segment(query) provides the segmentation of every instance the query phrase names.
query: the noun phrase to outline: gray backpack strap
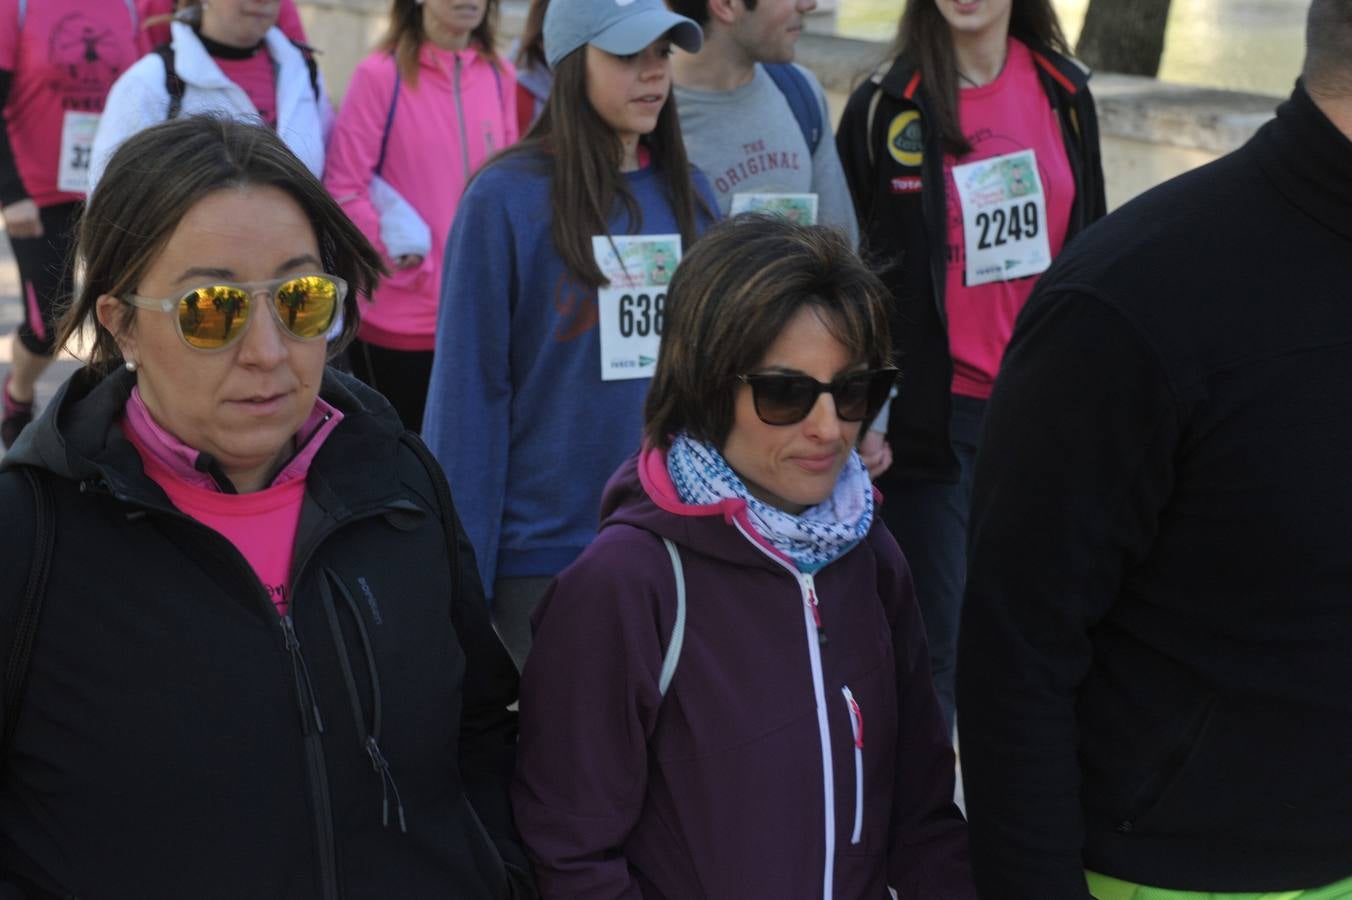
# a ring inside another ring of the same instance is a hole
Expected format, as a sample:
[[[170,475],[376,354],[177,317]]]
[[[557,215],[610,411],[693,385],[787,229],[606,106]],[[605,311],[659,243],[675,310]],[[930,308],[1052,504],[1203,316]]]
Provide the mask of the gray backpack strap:
[[[659,680],[659,690],[662,697],[666,694],[677,667],[681,653],[686,625],[686,589],[683,568],[677,546],[669,538],[662,538],[671,559],[677,592],[677,610],[672,632],[664,658]]]
[[[26,18],[27,6],[28,5],[27,0],[18,0],[17,13],[17,20],[20,31],[22,30]]]

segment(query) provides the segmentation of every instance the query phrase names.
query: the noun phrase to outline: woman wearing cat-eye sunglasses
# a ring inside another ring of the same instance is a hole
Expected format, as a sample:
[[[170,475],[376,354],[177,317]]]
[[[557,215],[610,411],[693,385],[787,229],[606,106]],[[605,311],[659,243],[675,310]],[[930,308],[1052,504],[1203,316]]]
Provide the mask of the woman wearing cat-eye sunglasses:
[[[751,216],[735,218],[710,230],[678,266],[670,286],[662,346],[645,411],[645,446],[610,479],[598,539],[556,579],[537,613],[534,643],[522,677],[522,738],[513,807],[544,897],[627,896],[776,898],[865,897],[976,898],[966,863],[966,825],[953,803],[953,757],[930,679],[923,634],[906,562],[875,512],[876,496],[854,444],[893,386],[883,288],[837,232]]]
[[[63,325],[63,343],[77,333],[92,337],[88,361],[2,461],[0,499],[0,620],[12,624],[24,609],[41,609],[34,640],[26,628],[0,629],[0,660],[6,660],[0,795],[0,896],[211,897],[289,898],[460,897],[488,900],[534,895],[506,806],[514,753],[516,669],[491,629],[471,552],[435,461],[381,395],[324,364],[358,326],[357,296],[370,296],[381,259],[319,183],[268,128],[189,116],[139,132],[118,149],[84,216],[77,251],[82,287]],[[46,567],[45,589],[30,575]]]

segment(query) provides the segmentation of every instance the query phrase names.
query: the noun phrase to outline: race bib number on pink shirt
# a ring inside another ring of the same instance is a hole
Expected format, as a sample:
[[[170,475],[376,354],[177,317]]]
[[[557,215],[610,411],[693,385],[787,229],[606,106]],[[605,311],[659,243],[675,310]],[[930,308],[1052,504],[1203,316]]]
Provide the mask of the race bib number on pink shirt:
[[[952,172],[962,211],[966,285],[974,286],[1040,274],[1050,266],[1051,258],[1046,222],[1046,199],[1039,176],[1035,151],[1030,149],[953,167]]]
[[[5,112],[10,141],[24,186],[39,207],[75,199],[84,194],[92,135],[111,85],[136,60],[134,11],[129,0],[28,0],[21,29],[18,16],[18,0],[0,0],[0,68],[14,73]]]

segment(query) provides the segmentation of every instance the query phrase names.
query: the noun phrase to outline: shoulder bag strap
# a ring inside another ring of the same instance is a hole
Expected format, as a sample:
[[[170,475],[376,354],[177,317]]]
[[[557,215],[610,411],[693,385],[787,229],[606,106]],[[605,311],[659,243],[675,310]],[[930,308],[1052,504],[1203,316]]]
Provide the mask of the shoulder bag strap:
[[[30,662],[32,648],[37,633],[56,535],[54,506],[46,480],[28,465],[20,468],[28,480],[34,501],[34,545],[30,569],[5,673],[3,708],[2,759],[7,756],[17,722]]]
[[[387,148],[398,103],[399,94],[402,78],[396,58],[395,63],[395,80],[391,100],[384,125],[381,139],[379,155],[373,171],[373,175],[381,175],[386,157]]]
[[[432,482],[435,489],[439,515],[441,520],[451,568],[452,582],[457,597],[463,595],[463,588],[460,555],[458,551],[456,531],[451,515],[453,503],[448,482],[441,467],[425,444],[412,432],[405,431],[400,437],[401,441],[412,450],[423,466]]]
[[[682,564],[677,546],[668,538],[663,537],[663,541],[671,559],[677,594],[677,608],[671,636],[664,657],[659,680],[659,693],[664,697],[674,676],[681,654],[686,624],[686,588]]]

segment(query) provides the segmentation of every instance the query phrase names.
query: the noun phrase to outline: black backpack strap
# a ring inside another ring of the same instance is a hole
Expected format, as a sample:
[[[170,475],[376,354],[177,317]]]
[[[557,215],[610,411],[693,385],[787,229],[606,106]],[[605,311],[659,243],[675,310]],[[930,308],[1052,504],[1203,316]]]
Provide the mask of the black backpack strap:
[[[413,432],[405,431],[400,438],[401,442],[412,450],[426,471],[435,489],[438,509],[450,559],[452,582],[457,597],[463,595],[463,577],[456,525],[452,517],[454,508],[449,485],[441,466],[421,439]]]
[[[56,536],[54,504],[46,481],[31,467],[22,465],[21,470],[28,480],[34,501],[34,545],[31,563],[5,674],[3,701],[3,731],[0,760],[7,756],[19,715],[33,646],[37,633]]]
[[[169,98],[169,104],[166,117],[166,121],[177,118],[181,110],[186,84],[176,71],[175,66],[175,54],[171,43],[165,43],[156,47],[152,52],[160,57],[163,63],[165,71],[165,88]]]
[[[318,102],[320,97],[319,80],[319,72],[317,64],[315,48],[305,43],[290,39],[293,46],[300,51],[306,63],[311,87],[314,98]]]

